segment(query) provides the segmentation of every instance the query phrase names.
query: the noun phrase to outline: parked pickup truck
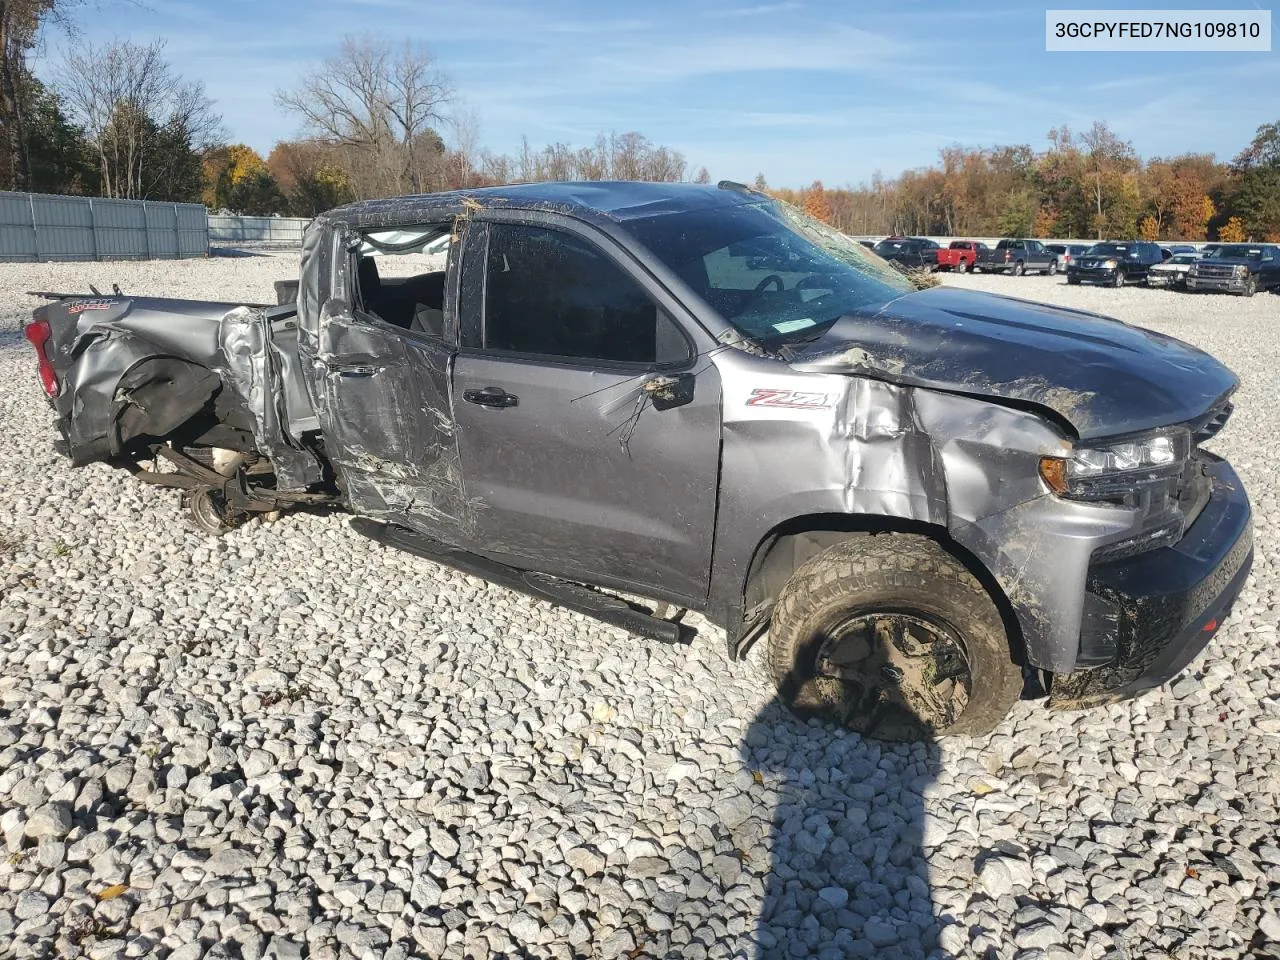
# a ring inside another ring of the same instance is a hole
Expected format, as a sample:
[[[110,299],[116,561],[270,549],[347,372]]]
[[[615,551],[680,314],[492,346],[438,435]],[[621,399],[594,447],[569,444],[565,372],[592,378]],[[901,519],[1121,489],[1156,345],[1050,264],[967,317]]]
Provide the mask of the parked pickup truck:
[[[202,528],[221,533],[251,513],[319,503],[348,510],[360,534],[668,642],[688,636],[672,610],[695,608],[725,630],[732,658],[768,632],[766,664],[782,700],[797,711],[885,739],[990,731],[1025,690],[1059,707],[1105,704],[1162,683],[1190,664],[1225,618],[1252,564],[1250,503],[1231,465],[1201,447],[1227,422],[1237,379],[1212,357],[1182,342],[1096,315],[947,287],[921,290],[854,241],[759,192],[727,182],[712,186],[641,183],[532,184],[355,203],[316,218],[305,232],[296,304],[261,306],[116,295],[62,296],[38,308],[26,330],[71,464],[110,463],[149,483],[180,488]],[[443,262],[421,252],[448,236]]]
[[[875,244],[874,251],[881,257],[902,271],[913,270],[934,271],[937,267],[938,243],[927,238],[909,237],[889,237]]]
[[[1004,239],[999,241],[994,249],[987,250],[975,266],[984,272],[1006,272],[1019,277],[1030,270],[1052,275],[1056,273],[1058,268],[1058,256],[1039,241],[1024,239]]]
[[[937,251],[937,265],[939,269],[945,269],[963,273],[971,269],[988,249],[984,243],[968,240],[952,241],[948,247]]]
[[[1270,290],[1280,291],[1280,244],[1220,244],[1205,256],[1191,262],[1186,277],[1186,287],[1190,290],[1229,292],[1248,297],[1259,291]]]

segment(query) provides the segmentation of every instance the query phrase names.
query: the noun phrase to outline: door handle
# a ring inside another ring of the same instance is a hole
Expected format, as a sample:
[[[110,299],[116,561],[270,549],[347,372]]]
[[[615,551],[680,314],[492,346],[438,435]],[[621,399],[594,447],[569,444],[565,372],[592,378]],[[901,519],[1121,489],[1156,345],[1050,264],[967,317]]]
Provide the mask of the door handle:
[[[518,406],[518,397],[507,392],[502,387],[485,387],[487,388],[465,390],[463,394],[464,401],[478,405],[496,408],[508,408]]]
[[[329,368],[339,376],[350,377],[365,377],[372,376],[380,372],[382,368],[371,364],[345,363],[335,363],[329,362]]]

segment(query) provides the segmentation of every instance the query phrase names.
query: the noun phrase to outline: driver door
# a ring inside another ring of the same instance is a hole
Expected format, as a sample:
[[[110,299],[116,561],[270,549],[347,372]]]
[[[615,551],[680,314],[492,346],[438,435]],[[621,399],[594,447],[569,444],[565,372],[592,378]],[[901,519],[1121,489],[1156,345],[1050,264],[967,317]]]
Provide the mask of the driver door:
[[[487,235],[468,236],[463,273],[462,347],[454,367],[453,385],[462,468],[473,519],[471,549],[519,566],[593,584],[633,588],[652,597],[701,605],[708,592],[720,454],[720,384],[715,364],[699,360],[694,341],[672,317],[679,305],[599,240],[561,225],[494,222],[480,225]]]

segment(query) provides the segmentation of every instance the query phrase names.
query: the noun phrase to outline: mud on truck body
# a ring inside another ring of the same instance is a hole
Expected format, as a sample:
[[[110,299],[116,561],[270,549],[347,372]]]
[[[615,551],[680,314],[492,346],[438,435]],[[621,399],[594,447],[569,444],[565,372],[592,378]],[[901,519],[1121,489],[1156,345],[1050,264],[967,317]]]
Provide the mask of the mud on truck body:
[[[117,464],[149,482],[180,486],[204,528],[220,533],[248,513],[325,501],[347,508],[360,532],[662,641],[685,637],[676,611],[695,608],[724,629],[732,658],[767,633],[766,667],[788,706],[883,739],[989,731],[1023,693],[1048,694],[1049,706],[1089,706],[1133,695],[1175,676],[1205,647],[1238,593],[1252,563],[1249,503],[1232,467],[1200,446],[1226,423],[1236,380],[1221,364],[1187,344],[1096,315],[945,287],[919,291],[880,259],[826,226],[743,186],[612,183],[526,185],[357,203],[318,217],[306,233],[295,304],[253,306],[126,297],[67,297],[38,308],[28,330],[71,462]],[[391,265],[449,237],[445,262],[397,271]]]

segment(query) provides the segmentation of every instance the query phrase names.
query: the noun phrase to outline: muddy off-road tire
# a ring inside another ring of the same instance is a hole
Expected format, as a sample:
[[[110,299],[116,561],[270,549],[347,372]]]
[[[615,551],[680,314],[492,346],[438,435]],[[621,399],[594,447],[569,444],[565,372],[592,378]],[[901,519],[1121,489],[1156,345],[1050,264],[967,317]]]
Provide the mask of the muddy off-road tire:
[[[1023,685],[1021,669],[1013,660],[1002,618],[991,597],[971,572],[934,541],[913,534],[858,535],[817,555],[797,569],[784,588],[772,616],[767,654],[769,670],[782,701],[802,718],[819,718],[878,740],[922,740],[944,735],[981,735],[996,727],[1019,697]]]

